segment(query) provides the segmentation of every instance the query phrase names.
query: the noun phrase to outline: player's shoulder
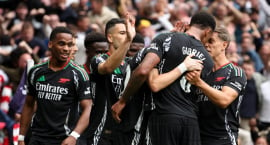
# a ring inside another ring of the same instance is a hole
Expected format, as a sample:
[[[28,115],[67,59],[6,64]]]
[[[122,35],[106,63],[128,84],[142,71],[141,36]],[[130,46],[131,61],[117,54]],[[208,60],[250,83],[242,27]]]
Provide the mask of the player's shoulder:
[[[31,66],[30,73],[32,71],[36,71],[46,67],[48,67],[48,65],[49,61],[42,61],[44,62],[40,62],[36,64],[32,67]]]
[[[232,63],[231,63],[227,66],[231,68],[232,72],[233,75],[238,76],[245,77],[245,74],[243,69],[239,66]]]

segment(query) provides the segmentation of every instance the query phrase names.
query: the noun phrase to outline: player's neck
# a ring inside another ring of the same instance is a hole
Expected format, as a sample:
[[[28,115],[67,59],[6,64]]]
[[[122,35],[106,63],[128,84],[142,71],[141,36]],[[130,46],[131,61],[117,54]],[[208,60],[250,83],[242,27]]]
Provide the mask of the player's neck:
[[[196,38],[197,40],[201,41],[201,37],[200,37],[202,32],[203,31],[195,27],[189,27],[191,28],[186,31],[187,34],[192,36]]]
[[[221,57],[217,57],[213,58],[214,62],[214,66],[213,70],[215,71],[219,69],[225,65],[231,62],[225,57],[227,56],[219,56]]]
[[[62,70],[68,63],[70,60],[69,58],[66,62],[64,62],[58,61],[54,59],[50,59],[49,61],[49,65],[48,63],[50,69],[52,69],[54,71]]]

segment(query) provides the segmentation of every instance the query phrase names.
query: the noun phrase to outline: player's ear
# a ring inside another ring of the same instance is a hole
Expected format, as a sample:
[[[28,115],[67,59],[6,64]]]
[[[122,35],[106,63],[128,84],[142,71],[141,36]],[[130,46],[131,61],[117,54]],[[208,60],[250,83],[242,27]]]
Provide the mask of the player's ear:
[[[112,35],[111,34],[107,34],[107,39],[109,43],[112,43],[113,39],[112,41]]]

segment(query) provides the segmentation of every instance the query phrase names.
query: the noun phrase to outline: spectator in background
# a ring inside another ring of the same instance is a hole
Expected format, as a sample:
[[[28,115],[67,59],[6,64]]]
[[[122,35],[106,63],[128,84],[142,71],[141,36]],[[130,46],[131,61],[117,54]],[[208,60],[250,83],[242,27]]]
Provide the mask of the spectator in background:
[[[256,118],[257,113],[260,107],[261,107],[262,99],[261,85],[265,80],[266,82],[266,78],[262,76],[263,75],[255,71],[254,61],[253,63],[251,60],[247,60],[243,62],[242,67],[245,72],[247,78],[247,82],[245,94],[243,98],[242,103],[240,109],[240,116],[241,118],[240,123],[240,127],[246,130],[250,131],[249,123],[251,118]]]
[[[89,0],[79,0],[79,2],[77,3],[72,3],[71,6],[75,11],[78,15],[87,15],[87,13],[89,10],[90,3]]]
[[[214,15],[216,19],[217,23],[217,25],[222,25],[226,27],[232,26],[232,28],[234,24],[233,24],[235,20],[237,21],[241,20],[242,16],[242,12],[241,12],[237,9],[234,6],[234,1],[224,0],[216,0],[218,1],[213,1],[210,5],[208,9],[208,11]],[[229,13],[232,12],[232,14]]]
[[[242,59],[241,57],[238,53],[238,51],[236,42],[232,40],[229,45],[228,48],[227,47],[225,54],[226,52],[226,56],[228,59],[230,61],[236,65],[239,65],[239,62],[241,65],[242,61],[241,63]]]
[[[263,68],[264,67],[261,59],[259,55],[256,51],[255,44],[254,46],[253,40],[254,40],[251,34],[247,32],[246,32],[242,34],[241,49],[242,55],[247,54],[254,63],[255,65],[255,70],[256,72],[260,72]]]
[[[266,136],[261,136],[257,138],[254,145],[269,145],[269,141],[268,143],[267,138]]]
[[[137,29],[135,30],[139,31],[137,32],[143,36],[145,44],[145,47],[148,47],[150,44],[153,38],[155,37],[156,33],[155,29],[150,25],[152,25],[150,21],[145,19],[140,19],[142,20],[139,20],[137,27]]]
[[[259,5],[261,9],[260,14],[260,18],[262,18],[258,20],[263,21],[261,24],[262,26],[261,25],[262,30],[269,29],[270,25],[270,2],[267,0],[259,0]]]
[[[269,79],[270,79],[270,43],[269,41],[265,41],[259,51],[259,54],[262,60],[264,67],[261,71],[262,74]]]
[[[16,8],[14,17],[12,18],[7,26],[8,31],[9,29],[9,34],[11,35],[21,30],[23,23],[23,22],[27,20],[29,13],[28,7],[27,6],[24,2],[20,2],[17,6]]]
[[[64,22],[60,22],[60,18],[59,17],[56,13],[51,13],[53,14],[44,15],[43,18],[43,23],[42,27],[46,37],[49,38],[50,35],[52,30],[53,29],[58,26],[66,26],[66,23]]]
[[[174,3],[174,6],[171,11],[170,21],[172,25],[175,25],[178,20],[179,22],[179,20],[188,24],[190,23],[190,18],[191,20],[190,13],[190,6],[186,3],[180,2],[176,2],[178,3]]]
[[[90,0],[91,5],[91,9],[88,14],[90,21],[91,24],[98,24],[99,28],[100,28],[101,32],[104,32],[106,23],[111,19],[114,18],[119,18],[118,14],[114,11],[109,9],[104,3],[105,0]]]
[[[45,41],[37,37],[33,37],[35,36],[35,31],[33,26],[31,22],[25,21],[22,27],[21,34],[20,32],[21,36],[20,38],[16,40],[16,44],[18,44],[22,41],[25,41],[32,49],[32,53],[36,54],[37,56],[41,58],[45,57],[45,53],[47,49],[46,44],[45,46]]]
[[[15,49],[15,42],[13,38],[8,35],[2,34],[0,34],[0,64],[4,63],[8,57],[10,55],[11,51]]]
[[[10,78],[10,82],[9,82],[12,87],[13,93],[16,90],[18,85],[19,85],[20,79],[25,68],[27,63],[27,60],[32,59],[31,54],[30,54],[25,50],[21,48],[17,48],[13,50],[10,55],[10,65],[6,66],[0,65],[0,68],[7,73],[8,77]]]
[[[87,33],[91,32],[92,30],[90,25],[90,20],[87,15],[79,15],[76,23],[76,33],[78,37],[77,40],[77,44],[76,44],[79,49],[77,53],[76,52],[75,60],[77,63],[82,64],[85,62],[87,55],[86,57],[85,50],[86,52],[84,45],[84,41]]]
[[[268,80],[261,84],[261,88],[262,96],[261,105],[258,112],[258,120],[257,124],[259,131],[266,130],[270,127],[270,118],[269,114],[270,106],[270,89],[269,91],[270,85],[270,81],[268,78]]]
[[[60,21],[60,22],[64,22],[68,24],[75,24],[77,19],[78,15],[75,11],[76,10],[73,10],[71,6],[67,5],[66,4],[66,0],[54,0],[56,1],[52,1],[51,7],[48,8],[51,10],[47,10],[51,12],[49,13],[57,13],[58,17],[59,15]]]
[[[248,60],[244,60],[243,64],[241,64],[242,67],[245,72],[247,79],[247,83],[244,96],[240,107],[240,128],[243,129],[239,131],[239,140],[240,138],[242,144],[245,145],[250,145],[252,144],[250,123],[252,119],[256,119],[256,116],[260,107],[261,107],[262,100],[261,85],[266,79],[259,72],[255,72],[255,68],[254,63],[249,58]]]
[[[244,37],[249,34],[246,33],[249,33],[252,38],[252,43],[254,43],[256,49],[254,50],[258,51],[261,46],[262,41],[262,37],[255,23],[251,21],[251,18],[249,14],[247,13],[242,13],[242,17],[240,21],[236,26],[234,36],[235,34],[236,41],[239,45]]]

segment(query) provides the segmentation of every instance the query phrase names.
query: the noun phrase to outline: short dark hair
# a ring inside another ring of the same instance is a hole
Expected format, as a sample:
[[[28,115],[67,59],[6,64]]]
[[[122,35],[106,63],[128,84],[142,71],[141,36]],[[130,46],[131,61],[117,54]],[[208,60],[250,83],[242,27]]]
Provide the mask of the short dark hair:
[[[255,67],[255,65],[254,61],[250,60],[252,59],[246,59],[248,60],[244,60],[242,64],[242,67],[245,63],[247,65],[251,65]]]
[[[143,36],[138,33],[136,33],[135,37],[133,39],[132,43],[143,43],[144,44],[145,43],[144,40]]]
[[[77,23],[85,18],[88,18],[88,16],[84,14],[80,15],[79,14],[76,20],[77,20]]]
[[[193,16],[192,16],[190,24],[190,26],[196,26],[202,29],[205,29],[210,27],[213,30],[215,30],[216,24],[214,17],[210,14],[204,11],[201,11],[197,13]]]
[[[117,24],[125,24],[125,21],[122,19],[117,18],[113,18],[107,22],[105,28],[105,36],[107,37],[109,29],[113,27]]]
[[[91,32],[87,34],[84,41],[84,45],[87,50],[89,47],[91,47],[92,44],[96,42],[107,42],[105,35],[101,33],[97,32]]]
[[[65,33],[70,34],[73,36],[71,37],[75,37],[75,35],[72,31],[67,28],[62,26],[57,26],[59,27],[55,27],[51,33],[50,36],[50,41],[54,40],[55,39],[57,34],[61,33]]]

